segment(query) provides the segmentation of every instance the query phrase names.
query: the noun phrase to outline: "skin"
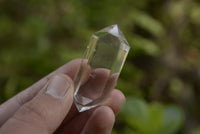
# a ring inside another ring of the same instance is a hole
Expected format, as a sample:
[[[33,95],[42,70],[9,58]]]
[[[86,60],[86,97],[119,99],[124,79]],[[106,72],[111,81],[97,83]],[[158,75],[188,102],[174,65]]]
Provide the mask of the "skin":
[[[79,113],[75,107],[73,103],[73,99],[74,87],[73,80],[76,73],[80,64],[81,60],[77,59],[70,62],[64,65],[42,79],[25,90],[21,92],[6,102],[0,105],[0,134],[6,134],[10,133],[21,134],[53,134],[51,133],[58,134],[110,134],[115,121],[115,116],[119,112],[120,108],[124,102],[125,98],[123,94],[117,89],[113,89],[108,100],[103,105],[93,109],[83,112]],[[61,89],[66,88],[66,92],[60,97],[55,96],[48,92],[50,87]],[[55,82],[55,78],[58,80]]]

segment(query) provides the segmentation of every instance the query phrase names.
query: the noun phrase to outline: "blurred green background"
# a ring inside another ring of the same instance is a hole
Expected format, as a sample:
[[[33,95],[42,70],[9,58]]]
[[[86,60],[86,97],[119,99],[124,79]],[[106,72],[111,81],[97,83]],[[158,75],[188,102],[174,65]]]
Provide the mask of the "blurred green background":
[[[2,103],[20,91],[26,88],[55,69],[69,61],[76,58],[81,58],[92,33],[112,24],[119,24],[128,41],[131,46],[131,50],[129,54],[125,65],[120,76],[117,87],[123,91],[127,98],[127,102],[121,112],[117,117],[115,126],[111,134],[200,134],[200,34],[200,2],[193,0],[42,0],[38,1],[32,0],[1,0],[0,3],[0,101]]]

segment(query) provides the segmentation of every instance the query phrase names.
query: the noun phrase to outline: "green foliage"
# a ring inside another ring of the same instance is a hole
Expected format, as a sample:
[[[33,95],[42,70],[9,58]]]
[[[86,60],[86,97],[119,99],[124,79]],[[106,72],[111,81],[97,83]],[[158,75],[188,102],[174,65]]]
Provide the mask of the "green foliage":
[[[161,105],[163,104],[157,103],[148,104],[143,100],[138,98],[130,97],[126,99],[128,100],[127,101],[120,115],[124,121],[129,125],[127,126],[141,134],[160,134],[158,133],[167,134],[171,134],[176,133],[183,121],[183,111],[176,106],[171,105],[167,106]]]
[[[144,12],[137,10],[133,10],[135,11],[132,11],[129,17],[131,18],[129,19],[134,19],[132,20],[136,23],[135,24],[139,26],[145,30],[146,30],[150,33],[155,36],[162,36],[160,35],[164,34],[164,29],[161,23],[155,19]]]
[[[35,1],[33,0],[2,0],[0,3],[0,85],[0,103],[5,101],[60,66],[73,59],[82,57],[87,44],[92,33],[104,27],[114,24],[119,24],[131,47],[129,55],[119,78],[117,87],[127,96],[127,102],[117,119],[116,124],[113,130],[112,134],[173,134],[175,133],[186,134],[190,133],[195,134],[199,133],[200,119],[200,82],[200,44],[200,3],[196,0],[114,0],[58,0],[60,1],[46,0]]]
[[[159,54],[159,50],[158,45],[157,45],[152,41],[148,39],[146,39],[140,36],[135,35],[132,39],[131,42],[133,42],[133,44],[131,46],[134,48],[137,53],[136,53],[133,53],[135,54],[131,56],[137,55],[138,52],[138,54],[144,53],[142,54],[147,54],[153,56],[158,56]],[[144,45],[141,45],[142,44]]]
[[[200,134],[200,128],[197,128],[193,130],[192,133],[193,134]]]

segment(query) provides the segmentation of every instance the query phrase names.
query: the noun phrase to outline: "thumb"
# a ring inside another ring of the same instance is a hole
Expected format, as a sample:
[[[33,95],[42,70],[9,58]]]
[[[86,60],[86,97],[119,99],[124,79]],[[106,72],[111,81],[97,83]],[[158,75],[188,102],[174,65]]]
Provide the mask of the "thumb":
[[[0,130],[0,134],[14,133],[17,134],[49,134],[54,132],[59,126],[69,111],[73,102],[73,95],[74,87],[73,82],[69,76],[63,74],[59,74],[50,79],[48,84],[30,101],[25,104],[15,113],[13,117],[12,117],[4,124]]]

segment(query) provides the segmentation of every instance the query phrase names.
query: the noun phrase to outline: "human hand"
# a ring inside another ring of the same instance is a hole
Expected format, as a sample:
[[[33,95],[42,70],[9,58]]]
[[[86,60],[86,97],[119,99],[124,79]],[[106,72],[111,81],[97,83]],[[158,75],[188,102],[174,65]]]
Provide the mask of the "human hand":
[[[15,96],[6,102],[0,105],[0,134],[13,134],[11,133],[20,134],[53,134],[51,133],[60,134],[97,134],[109,134],[111,131],[115,120],[115,116],[118,112],[125,99],[124,95],[118,90],[114,89],[111,94],[107,102],[102,106],[80,113],[78,112],[73,103],[73,97],[74,87],[72,79],[73,79],[78,69],[81,60],[73,60],[42,79],[30,87]]]

